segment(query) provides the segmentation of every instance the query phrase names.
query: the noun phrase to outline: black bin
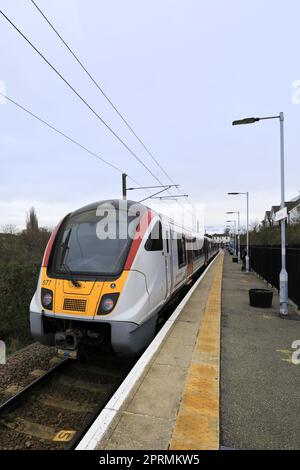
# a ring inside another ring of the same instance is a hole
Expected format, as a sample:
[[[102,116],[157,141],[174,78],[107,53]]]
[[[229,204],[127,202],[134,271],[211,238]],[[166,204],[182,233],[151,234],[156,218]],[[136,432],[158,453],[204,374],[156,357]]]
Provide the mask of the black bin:
[[[254,307],[265,308],[271,308],[272,306],[273,293],[271,290],[265,289],[259,289],[255,288],[257,289],[250,289],[249,292],[249,297],[250,305]]]

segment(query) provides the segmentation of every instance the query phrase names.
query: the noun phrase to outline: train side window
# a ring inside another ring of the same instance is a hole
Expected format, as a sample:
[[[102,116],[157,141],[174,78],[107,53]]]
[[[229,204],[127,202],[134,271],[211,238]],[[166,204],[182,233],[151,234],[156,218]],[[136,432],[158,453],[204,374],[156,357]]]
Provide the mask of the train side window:
[[[178,262],[178,267],[181,268],[185,266],[186,264],[186,255],[185,244],[185,240],[182,238],[178,238],[177,241]]]
[[[169,252],[169,233],[170,232],[166,231],[166,248],[168,254]]]
[[[163,249],[162,227],[162,226],[161,222],[157,222],[154,226],[145,244],[145,250],[148,251],[162,251]]]

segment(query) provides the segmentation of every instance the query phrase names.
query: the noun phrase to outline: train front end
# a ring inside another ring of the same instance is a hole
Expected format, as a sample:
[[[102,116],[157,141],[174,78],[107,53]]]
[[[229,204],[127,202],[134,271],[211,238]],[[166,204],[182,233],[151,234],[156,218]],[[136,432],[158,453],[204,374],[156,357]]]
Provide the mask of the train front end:
[[[142,348],[142,342],[148,339],[134,333],[150,306],[145,278],[141,272],[131,269],[134,257],[147,229],[151,212],[144,206],[126,201],[113,200],[93,204],[85,207],[66,216],[51,236],[44,256],[37,288],[30,306],[30,323],[32,336],[43,344],[55,345],[60,355],[76,358],[82,345],[87,343],[100,344],[105,340],[109,341],[118,354],[133,354]]]

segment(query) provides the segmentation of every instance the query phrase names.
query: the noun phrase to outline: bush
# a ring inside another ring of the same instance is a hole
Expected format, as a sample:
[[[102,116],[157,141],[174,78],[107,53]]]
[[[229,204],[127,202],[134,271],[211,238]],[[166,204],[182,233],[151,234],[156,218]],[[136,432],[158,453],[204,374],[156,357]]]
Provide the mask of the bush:
[[[3,229],[3,233],[0,233],[0,339],[5,341],[9,352],[11,352],[28,344],[32,341],[29,324],[29,307],[31,299],[35,291],[42,259],[44,251],[50,235],[50,231],[44,228],[39,228],[37,219],[34,209],[31,209],[26,222],[26,229],[21,232],[17,232],[13,226],[8,226]]]
[[[281,230],[280,226],[268,227],[259,227],[255,226],[250,232],[249,235],[250,245],[280,245],[281,241]],[[295,224],[290,224],[286,226],[286,241],[288,245],[294,245],[300,243],[300,223]],[[241,237],[241,244],[246,245],[246,236],[244,233]]]
[[[0,338],[6,342],[8,350],[16,349],[19,346],[29,344],[32,340],[30,333],[29,322],[29,308],[30,302],[36,287],[40,266],[29,263],[25,264],[21,264],[14,262],[0,263]]]

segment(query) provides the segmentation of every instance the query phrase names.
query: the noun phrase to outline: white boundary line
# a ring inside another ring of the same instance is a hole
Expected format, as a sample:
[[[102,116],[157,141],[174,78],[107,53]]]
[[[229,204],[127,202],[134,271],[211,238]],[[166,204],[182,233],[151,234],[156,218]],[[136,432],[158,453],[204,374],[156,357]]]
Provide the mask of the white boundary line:
[[[219,253],[213,261],[212,261],[177,307],[171,316],[166,322],[163,327],[155,337],[148,347],[111,398],[77,446],[75,450],[94,450],[101,440],[111,424],[123,404],[135,385],[142,375],[146,367],[162,343],[170,329],[180,314],[186,304],[219,255]]]

